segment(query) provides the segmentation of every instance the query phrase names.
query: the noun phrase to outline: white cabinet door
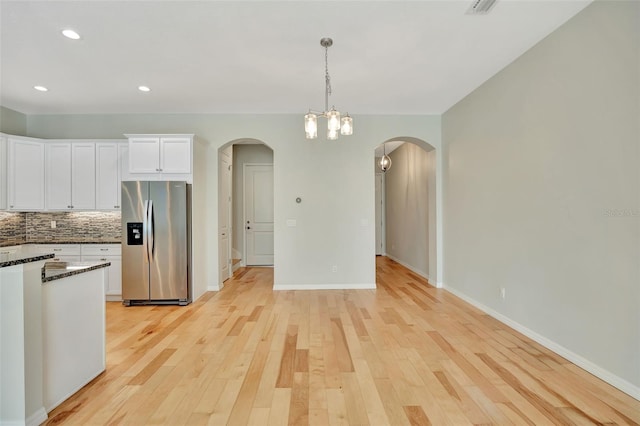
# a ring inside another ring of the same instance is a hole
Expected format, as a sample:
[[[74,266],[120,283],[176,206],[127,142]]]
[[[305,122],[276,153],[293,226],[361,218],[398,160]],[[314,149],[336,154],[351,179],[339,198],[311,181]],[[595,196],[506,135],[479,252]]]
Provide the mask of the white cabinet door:
[[[21,211],[44,210],[45,204],[45,147],[43,142],[9,138],[8,143],[8,210]]]
[[[191,173],[191,138],[185,137],[162,137],[160,140],[160,171],[163,173],[173,173],[186,174]]]
[[[91,142],[84,143],[76,142],[45,142],[46,148],[46,207],[50,210],[95,210],[95,144]]]
[[[120,256],[96,256],[92,255],[88,256],[82,255],[82,262],[92,262],[107,261],[111,263],[111,265],[107,270],[107,284],[105,290],[105,295],[110,296],[106,299],[110,301],[121,300],[122,289],[121,280],[122,261]]]
[[[30,251],[34,253],[51,253],[56,254],[54,258],[48,260],[59,261],[64,261],[69,262],[81,260],[81,246],[78,244],[37,244],[30,248]]]
[[[108,269],[107,285],[105,289],[107,300],[112,301],[121,300],[122,288],[122,284],[121,273],[122,269],[121,248],[121,244],[84,244],[81,246],[82,256],[82,261],[108,261],[112,264]]]
[[[122,142],[118,144],[119,166],[119,176],[118,193],[121,194],[121,182],[127,180],[131,180],[133,179],[129,171],[129,147],[127,142]]]
[[[116,210],[120,208],[120,191],[119,162],[120,164],[118,145],[117,143],[96,143],[96,209],[101,210]]]
[[[136,137],[129,139],[129,171],[132,173],[160,173],[160,137]]]
[[[0,135],[0,210],[3,210],[7,208],[7,199],[6,190],[7,174],[6,151],[6,138],[4,135]]]
[[[121,257],[117,257],[111,256],[106,259],[111,263],[109,270],[108,284],[105,293],[108,296],[117,296],[116,300],[121,299],[122,291],[122,277],[121,279],[122,271],[122,262]]]
[[[72,197],[71,208],[75,210],[92,210],[96,208],[95,189],[96,189],[95,164],[95,145],[92,141],[87,143],[72,143],[71,156],[72,168],[71,191]]]
[[[47,208],[53,210],[66,210],[71,209],[71,180],[72,176],[71,171],[71,143],[60,143],[48,142],[46,145],[46,200]]]
[[[121,182],[128,177],[128,143],[115,141],[113,142],[100,142],[96,143],[96,209],[101,210],[119,210],[121,203]]]

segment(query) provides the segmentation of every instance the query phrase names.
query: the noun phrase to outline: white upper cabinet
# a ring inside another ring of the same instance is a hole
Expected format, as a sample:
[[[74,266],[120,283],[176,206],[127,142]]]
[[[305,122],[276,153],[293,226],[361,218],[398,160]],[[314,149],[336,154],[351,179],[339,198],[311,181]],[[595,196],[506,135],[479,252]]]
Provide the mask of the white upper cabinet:
[[[20,211],[45,210],[45,150],[44,145],[41,141],[24,138],[9,137],[7,148],[7,201],[9,210]]]
[[[163,173],[181,173],[179,174],[191,173],[191,166],[192,156],[191,152],[192,146],[192,137],[162,137],[160,140],[160,171]]]
[[[63,210],[71,209],[71,143],[57,143],[49,142],[46,146],[46,203],[48,209]]]
[[[192,155],[193,135],[126,135],[129,139],[129,171],[131,179],[142,180],[183,180],[192,181]]]
[[[96,208],[95,190],[96,190],[95,146],[94,142],[45,142],[46,150],[46,207],[50,210],[92,210]]]
[[[98,142],[96,145],[96,209],[101,210],[116,210],[120,209],[121,201],[121,183],[123,176],[123,165],[126,165],[127,146],[127,142]]]
[[[89,210],[120,210],[121,180],[140,179],[129,175],[128,140],[48,140],[9,135],[0,133],[0,210],[25,211],[36,211],[55,210],[66,211]],[[170,149],[169,155],[178,157],[180,154]]]
[[[95,196],[96,184],[95,175],[96,171],[95,160],[95,145],[92,141],[88,143],[72,143],[72,209],[94,210],[96,207],[96,200]]]
[[[6,148],[7,140],[6,135],[0,134],[0,210],[7,208],[7,196],[6,192],[7,188],[7,171],[6,152]]]
[[[157,173],[161,172],[160,167],[160,137],[135,137],[129,139],[129,169],[130,173]]]

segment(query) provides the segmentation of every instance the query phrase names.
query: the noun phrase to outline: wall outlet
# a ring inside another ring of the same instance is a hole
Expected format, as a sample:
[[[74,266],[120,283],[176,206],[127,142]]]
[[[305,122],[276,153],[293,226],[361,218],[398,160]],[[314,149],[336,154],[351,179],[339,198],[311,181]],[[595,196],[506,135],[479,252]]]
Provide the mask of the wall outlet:
[[[338,266],[336,265],[332,265],[331,269],[332,273],[336,273],[338,270]]]
[[[506,297],[506,288],[502,287],[500,289],[500,296],[502,300],[503,298],[503,301]]]
[[[51,229],[56,229],[56,222],[57,221],[53,220],[51,222]]]

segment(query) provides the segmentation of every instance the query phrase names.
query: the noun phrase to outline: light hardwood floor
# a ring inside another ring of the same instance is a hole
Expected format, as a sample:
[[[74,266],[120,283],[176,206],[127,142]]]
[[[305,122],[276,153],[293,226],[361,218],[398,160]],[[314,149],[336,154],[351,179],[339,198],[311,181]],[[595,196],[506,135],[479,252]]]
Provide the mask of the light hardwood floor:
[[[48,425],[142,425],[153,424],[178,425],[309,425],[419,425],[512,424],[518,425],[577,424],[640,424],[640,403],[443,290],[437,289],[395,262],[377,257],[378,290],[272,291],[273,277],[271,268],[243,268],[217,293],[209,293],[190,306],[124,307],[117,303],[107,304],[107,371],[49,414]]]

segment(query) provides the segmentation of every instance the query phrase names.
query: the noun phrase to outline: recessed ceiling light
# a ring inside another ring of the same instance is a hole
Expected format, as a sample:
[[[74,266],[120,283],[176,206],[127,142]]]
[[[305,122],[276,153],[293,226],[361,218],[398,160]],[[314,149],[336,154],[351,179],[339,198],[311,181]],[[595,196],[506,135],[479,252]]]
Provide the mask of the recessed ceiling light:
[[[33,87],[35,88],[33,89],[43,92],[47,92],[48,90],[49,89],[43,86],[37,85]]]
[[[149,92],[152,90],[149,87],[145,86],[139,86],[138,89],[139,90],[143,92]]]
[[[66,29],[62,31],[62,34],[66,37],[70,39],[76,40],[80,39],[80,35],[76,32],[74,30],[68,29]]]

